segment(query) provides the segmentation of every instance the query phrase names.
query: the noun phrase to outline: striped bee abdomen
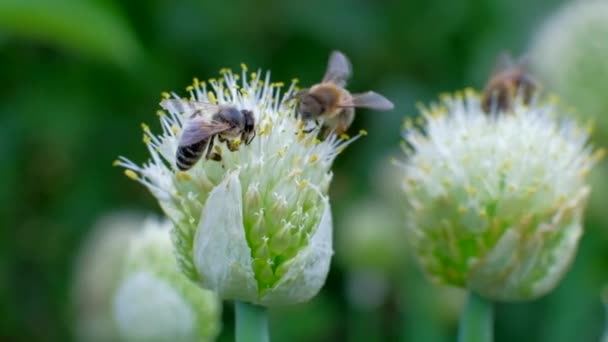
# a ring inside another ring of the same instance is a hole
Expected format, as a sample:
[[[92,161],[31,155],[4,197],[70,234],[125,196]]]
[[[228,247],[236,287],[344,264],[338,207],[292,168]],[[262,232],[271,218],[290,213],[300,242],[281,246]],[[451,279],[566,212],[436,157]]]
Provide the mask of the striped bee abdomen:
[[[205,139],[193,144],[185,146],[178,146],[176,157],[176,165],[180,170],[185,171],[189,169],[194,166],[204,153],[205,148],[209,142],[209,139]]]

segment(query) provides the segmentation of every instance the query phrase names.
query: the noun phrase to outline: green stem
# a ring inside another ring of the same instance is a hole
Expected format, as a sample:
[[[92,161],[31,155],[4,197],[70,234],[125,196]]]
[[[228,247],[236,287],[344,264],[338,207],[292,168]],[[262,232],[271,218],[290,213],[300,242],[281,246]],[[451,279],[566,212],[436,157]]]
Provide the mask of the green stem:
[[[466,305],[460,319],[458,339],[459,342],[488,342],[493,341],[493,311],[492,302],[470,291]]]
[[[268,342],[269,340],[267,311],[265,307],[259,306],[244,302],[235,301],[236,331],[236,342]]]

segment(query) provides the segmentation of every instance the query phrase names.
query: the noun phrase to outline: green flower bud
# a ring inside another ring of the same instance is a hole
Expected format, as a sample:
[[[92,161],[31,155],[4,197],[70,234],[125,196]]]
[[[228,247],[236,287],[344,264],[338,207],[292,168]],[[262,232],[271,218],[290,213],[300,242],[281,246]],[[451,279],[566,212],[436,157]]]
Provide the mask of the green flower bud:
[[[270,83],[268,73],[264,78],[261,72],[249,74],[244,66],[240,76],[224,69],[220,80],[210,80],[209,85],[196,81],[189,89],[191,98],[199,102],[225,104],[252,111],[255,119],[256,136],[249,145],[243,145],[236,151],[229,151],[224,144],[218,143],[214,147],[222,156],[221,162],[202,159],[186,172],[177,171],[175,154],[182,129],[190,121],[190,115],[179,108],[168,108],[168,114],[161,114],[162,135],[153,135],[145,125],[145,137],[152,159],[141,167],[123,158],[116,163],[125,167],[127,175],[146,185],[158,200],[163,210],[175,225],[174,236],[178,261],[184,273],[202,286],[218,293],[222,298],[244,301],[267,306],[292,304],[309,300],[320,290],[326,279],[332,253],[332,223],[327,192],[331,177],[330,168],[335,157],[351,140],[344,141],[334,135],[320,142],[315,135],[302,132],[302,123],[295,118],[295,102],[290,100],[294,92],[294,82],[282,96],[281,83]]]
[[[560,117],[561,109],[554,104],[535,102],[525,106],[519,99],[510,112],[487,116],[481,109],[478,94],[468,91],[464,94],[444,97],[441,104],[422,110],[424,121],[420,130],[407,123],[405,137],[409,158],[403,166],[405,191],[407,196],[408,240],[425,272],[436,282],[463,287],[495,300],[525,300],[541,296],[555,287],[566,271],[575,255],[582,228],[582,215],[590,189],[585,178],[601,153],[594,153],[587,143],[587,133],[577,127],[575,123]]]
[[[608,2],[601,0],[568,2],[551,17],[546,22],[537,33],[531,43],[529,53],[533,70],[547,83],[547,87],[559,94],[568,104],[574,106],[585,119],[591,119],[597,123],[598,133],[604,140],[608,139],[608,71],[608,46],[605,42],[608,35]]]
[[[120,336],[127,341],[205,341],[214,340],[220,331],[221,321],[221,301],[217,295],[209,291],[202,289],[182,274],[173,255],[174,251],[170,235],[171,223],[159,223],[149,219],[143,225],[143,230],[132,237],[128,247],[122,278],[115,292],[113,300],[113,314]]]

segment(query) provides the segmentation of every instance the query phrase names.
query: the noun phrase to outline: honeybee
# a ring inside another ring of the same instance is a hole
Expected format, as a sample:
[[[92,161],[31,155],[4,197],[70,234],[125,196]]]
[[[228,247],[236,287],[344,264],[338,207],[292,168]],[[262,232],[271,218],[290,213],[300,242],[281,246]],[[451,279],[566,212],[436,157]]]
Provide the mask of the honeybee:
[[[207,160],[222,161],[222,155],[214,147],[215,137],[221,142],[225,142],[230,151],[236,151],[239,147],[238,139],[248,146],[255,137],[255,121],[252,110],[240,110],[233,106],[225,105],[217,105],[201,102],[176,99],[167,99],[160,103],[161,107],[167,110],[175,110],[179,112],[192,115],[207,113],[211,115],[211,119],[200,116],[192,117],[185,126],[181,135],[176,153],[176,166],[184,172],[194,166],[204,153]]]
[[[511,110],[516,97],[520,95],[524,104],[529,104],[532,100],[534,95],[539,88],[539,84],[529,73],[526,69],[524,59],[515,62],[510,54],[505,52],[499,55],[493,75],[487,83],[482,94],[482,108],[486,113],[501,112]]]
[[[352,72],[351,64],[345,55],[338,51],[333,51],[330,56],[325,74],[321,82],[309,88],[298,91],[294,96],[298,101],[296,115],[304,121],[314,121],[317,125],[320,119],[326,128],[334,131],[337,135],[345,132],[353,122],[356,107],[360,107],[386,111],[394,108],[393,103],[381,95],[372,91],[356,94],[352,94],[344,88]]]

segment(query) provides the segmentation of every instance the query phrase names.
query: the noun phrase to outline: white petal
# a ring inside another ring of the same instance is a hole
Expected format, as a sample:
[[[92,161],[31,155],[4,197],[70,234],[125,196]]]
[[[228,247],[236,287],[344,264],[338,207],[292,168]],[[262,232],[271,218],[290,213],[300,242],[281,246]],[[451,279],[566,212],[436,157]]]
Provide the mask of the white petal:
[[[140,272],[132,275],[126,279],[118,290],[114,300],[114,316],[121,335],[128,341],[150,341],[187,340],[191,338],[195,328],[194,324],[195,315],[189,303],[185,301],[175,289],[164,281],[147,272]]]
[[[222,298],[226,298],[253,301],[257,296],[257,285],[251,265],[251,251],[246,241],[243,224],[242,205],[242,191],[237,172],[233,172],[226,177],[210,194],[204,207],[199,225],[194,240],[193,255],[194,263],[197,269],[204,287],[217,292]]]
[[[308,245],[304,248],[295,256],[292,264],[287,272],[281,279],[273,290],[269,291],[259,302],[267,306],[292,304],[307,301],[317,294],[325,282],[329,270],[331,258],[333,254],[332,241],[332,219],[329,201],[325,199],[325,206],[324,211],[318,226],[314,234],[310,239]]]

